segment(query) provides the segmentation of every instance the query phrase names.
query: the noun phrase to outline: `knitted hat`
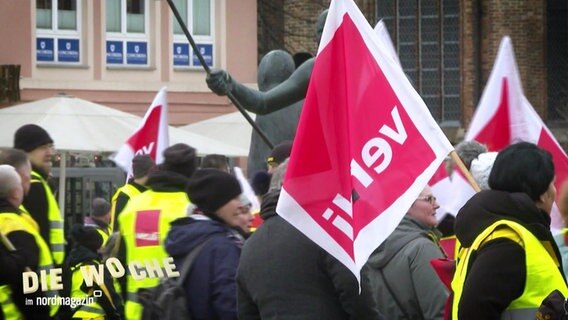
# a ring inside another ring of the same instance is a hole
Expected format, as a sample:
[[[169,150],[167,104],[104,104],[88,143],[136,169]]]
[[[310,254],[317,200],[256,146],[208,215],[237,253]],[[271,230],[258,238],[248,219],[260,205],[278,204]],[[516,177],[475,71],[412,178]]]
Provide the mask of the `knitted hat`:
[[[214,213],[223,206],[233,199],[239,196],[242,192],[239,182],[235,177],[228,173],[215,169],[198,169],[189,180],[186,191],[192,203],[194,204],[206,214],[210,215]]]
[[[147,155],[136,155],[132,160],[132,173],[134,178],[137,179],[146,176],[155,165],[155,163],[151,156]]]
[[[84,226],[79,224],[75,224],[71,229],[70,233],[72,241],[76,244],[81,245],[95,252],[99,250],[103,243],[102,237],[94,227]]]
[[[15,133],[14,138],[14,148],[22,150],[28,152],[32,151],[39,147],[44,145],[53,143],[52,139],[49,135],[46,130],[41,127],[34,124],[26,124],[18,129]]]
[[[471,161],[471,166],[470,170],[472,175],[474,179],[478,184],[481,190],[490,190],[488,182],[492,167],[495,160],[497,156],[498,152],[486,152],[478,155],[479,156]]]
[[[111,206],[109,202],[106,199],[102,198],[96,198],[94,199],[93,199],[91,215],[94,217],[101,217],[105,215],[110,212]]]
[[[275,162],[275,163],[279,164],[281,163],[290,156],[291,151],[292,147],[292,141],[287,140],[280,143],[273,148],[268,158],[267,159],[267,163]]]
[[[186,144],[179,143],[166,148],[163,153],[164,160],[160,167],[164,170],[175,172],[183,175],[188,178],[195,172],[196,166],[196,150],[192,147]]]
[[[257,171],[253,176],[251,180],[251,185],[254,191],[255,195],[264,195],[269,189],[270,181],[271,177],[269,173],[265,171]]]

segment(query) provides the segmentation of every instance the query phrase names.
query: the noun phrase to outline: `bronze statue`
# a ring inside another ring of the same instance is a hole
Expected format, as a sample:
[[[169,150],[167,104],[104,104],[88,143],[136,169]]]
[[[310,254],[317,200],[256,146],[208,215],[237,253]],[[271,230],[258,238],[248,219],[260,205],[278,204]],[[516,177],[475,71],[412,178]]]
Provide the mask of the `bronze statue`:
[[[266,115],[291,106],[297,109],[301,108],[295,104],[301,102],[305,97],[314,63],[315,58],[310,58],[300,65],[287,79],[276,85],[260,91],[247,87],[231,77],[225,70],[211,70],[206,79],[209,88],[215,93],[219,95],[226,95],[229,91],[241,103],[243,107],[249,111],[261,116]],[[297,124],[296,110],[290,113],[283,113],[270,120],[270,122],[289,117],[286,121],[291,120],[296,122],[293,126],[286,125],[287,130],[293,127],[293,132],[277,133],[279,127],[275,126],[261,127],[274,144],[287,140],[294,136]],[[253,174],[260,167],[259,163],[264,163],[268,153],[260,150],[258,145],[262,142],[257,140],[251,142],[251,149],[249,153],[249,175]],[[324,10],[319,16],[316,25],[316,40],[319,44],[328,10]],[[272,57],[268,57],[270,53],[266,55],[270,61],[283,54],[279,53]],[[259,78],[261,70],[265,68],[259,68]],[[262,168],[266,168],[265,163]],[[262,123],[262,120],[256,123]],[[253,136],[259,136],[253,133]],[[262,75],[267,79],[266,75]],[[256,148],[253,144],[257,144]]]
[[[256,116],[255,122],[260,129],[265,133],[269,140],[276,145],[285,140],[293,140],[295,135],[296,129],[304,100],[301,100],[277,111],[264,115],[260,114]],[[273,50],[266,54],[262,59],[259,65],[257,80],[258,85],[261,92],[266,92],[288,79],[295,70],[295,64],[291,55],[285,51],[279,50]],[[271,151],[267,145],[254,130],[251,135],[251,143],[249,153],[249,158],[247,170],[249,177],[259,170],[266,170],[267,166],[266,159]]]

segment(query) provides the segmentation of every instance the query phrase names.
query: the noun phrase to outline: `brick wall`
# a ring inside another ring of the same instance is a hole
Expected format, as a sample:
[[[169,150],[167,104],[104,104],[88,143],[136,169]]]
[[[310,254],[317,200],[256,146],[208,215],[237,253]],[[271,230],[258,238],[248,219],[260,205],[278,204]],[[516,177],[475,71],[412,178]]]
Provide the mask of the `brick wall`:
[[[317,49],[317,45],[315,41],[315,26],[318,15],[325,9],[329,7],[330,0],[258,0],[259,60],[270,50],[279,49],[285,50],[292,54],[299,52],[308,52],[315,55]],[[357,4],[372,25],[376,24],[375,13],[375,4],[377,0],[357,0]]]
[[[546,46],[545,27],[545,2],[540,0],[512,1],[477,0],[461,0],[461,8],[462,68],[463,72],[462,77],[463,116],[465,128],[470,122],[474,108],[477,103],[491,71],[502,37],[507,35],[511,38],[525,94],[533,106],[542,118],[546,118],[546,94],[547,86],[545,50]],[[477,69],[480,63],[482,68]]]
[[[284,42],[284,33],[282,32],[284,25],[284,17],[283,10],[284,0],[259,0],[257,5],[258,35],[258,60],[260,60],[265,54],[271,50],[280,49],[285,49],[282,45]]]

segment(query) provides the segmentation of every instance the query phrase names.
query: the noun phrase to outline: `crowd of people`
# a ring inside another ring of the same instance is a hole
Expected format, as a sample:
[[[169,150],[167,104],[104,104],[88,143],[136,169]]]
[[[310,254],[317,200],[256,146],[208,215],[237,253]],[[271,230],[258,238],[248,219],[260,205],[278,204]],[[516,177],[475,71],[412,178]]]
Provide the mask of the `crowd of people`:
[[[286,52],[275,52],[262,59],[260,70],[278,66],[282,72],[259,72],[259,92],[241,84],[223,70],[212,70],[207,79],[208,88],[220,95],[231,93],[258,115],[257,124],[272,126],[276,123],[288,128],[266,159],[256,159],[262,150],[253,144],[249,181],[257,199],[249,199],[225,155],[206,155],[198,165],[198,151],[184,143],[175,144],[163,150],[163,162],[158,164],[148,155],[137,155],[132,160],[129,181],[117,189],[112,199],[95,198],[84,222],[64,231],[64,220],[48,182],[54,150],[54,141],[45,129],[33,124],[24,125],[15,132],[13,148],[0,151],[0,319],[145,319],[146,293],[183,266],[190,266],[181,283],[186,309],[191,319],[562,319],[566,314],[568,258],[568,228],[553,236],[550,215],[555,199],[568,226],[568,181],[564,181],[562,189],[556,191],[554,163],[550,154],[532,143],[518,142],[498,152],[489,152],[484,145],[471,141],[459,143],[455,149],[481,191],[472,196],[455,215],[439,212],[440,206],[430,186],[425,185],[396,228],[373,252],[357,278],[346,266],[279,215],[276,209],[286,174],[295,128],[314,62],[313,57],[294,67]],[[323,11],[317,20],[316,42],[320,39],[327,13]],[[23,273],[38,274],[35,286],[25,281]],[[274,112],[291,106],[294,111],[279,115]],[[67,303],[59,298],[72,299],[81,303]],[[253,202],[261,204],[253,211]]]
[[[536,319],[539,307],[555,289],[566,297],[568,290],[565,278],[568,255],[566,230],[555,236],[550,232],[550,214],[556,196],[554,164],[549,153],[531,143],[519,142],[495,154],[475,142],[462,143],[457,149],[482,190],[473,196],[459,211],[450,231],[457,240],[450,285],[443,280],[433,262],[451,256],[440,244],[442,236],[436,216],[439,205],[429,186],[425,186],[395,230],[371,255],[361,272],[360,282],[344,265],[280,216],[276,210],[291,150],[291,141],[286,141],[276,146],[268,157],[266,170],[253,174],[250,180],[261,204],[258,218],[262,224],[254,228],[250,202],[243,194],[241,183],[232,173],[226,156],[209,154],[198,167],[197,150],[186,144],[174,144],[163,151],[164,162],[156,165],[149,155],[136,155],[132,161],[132,176],[126,184],[118,189],[112,199],[95,198],[83,224],[74,225],[64,240],[60,211],[47,181],[50,173],[50,158],[53,154],[53,140],[44,129],[35,125],[25,125],[15,133],[14,148],[0,152],[0,229],[3,244],[0,248],[0,300],[2,319],[141,319],[144,312],[138,292],[158,286],[168,259],[179,267],[195,248],[200,249],[182,285],[191,319],[503,319]],[[29,292],[21,274],[27,271],[40,272],[61,268],[61,286],[56,288],[48,278],[44,289]],[[79,305],[37,303],[39,297],[93,298]],[[106,263],[111,257],[129,268],[123,277],[113,277]],[[560,192],[559,208],[564,217],[568,216],[568,180]],[[84,275],[89,266],[102,271],[104,281],[88,281]],[[139,276],[144,270],[161,276]]]

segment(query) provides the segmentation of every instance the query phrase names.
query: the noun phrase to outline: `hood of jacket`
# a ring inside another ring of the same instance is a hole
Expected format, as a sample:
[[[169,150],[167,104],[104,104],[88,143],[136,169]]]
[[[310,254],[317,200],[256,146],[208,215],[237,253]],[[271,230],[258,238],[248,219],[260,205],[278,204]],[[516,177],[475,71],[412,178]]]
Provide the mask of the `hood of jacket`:
[[[373,253],[368,260],[368,264],[376,268],[383,268],[406,244],[415,239],[420,238],[431,238],[430,233],[434,232],[436,237],[440,236],[439,232],[433,228],[429,227],[407,214],[403,218],[397,227],[393,232]]]
[[[15,208],[8,200],[4,199],[0,199],[0,213],[20,213],[20,212],[19,208]]]
[[[175,192],[184,191],[188,181],[188,178],[178,173],[164,170],[158,171],[150,172],[147,183],[148,188],[160,192]]]
[[[70,268],[81,262],[86,261],[98,260],[101,257],[97,253],[86,247],[81,245],[75,245],[69,253],[67,259],[67,263]]]
[[[272,190],[263,196],[260,211],[260,217],[265,221],[268,219],[277,215],[276,208],[280,193],[280,189]]]
[[[187,254],[188,253],[211,236],[216,235],[220,236],[231,237],[232,233],[226,226],[217,221],[202,217],[185,217],[173,221],[165,242],[165,248],[168,254],[174,257]]]
[[[550,224],[551,220],[549,214],[538,208],[532,199],[526,193],[510,193],[502,191],[492,190],[486,190],[478,193],[471,198],[459,211],[455,223],[455,233],[462,246],[467,247],[471,246],[476,237],[484,230],[496,221],[505,219],[516,222],[522,225],[537,237],[540,241],[554,241],[550,231]]]

